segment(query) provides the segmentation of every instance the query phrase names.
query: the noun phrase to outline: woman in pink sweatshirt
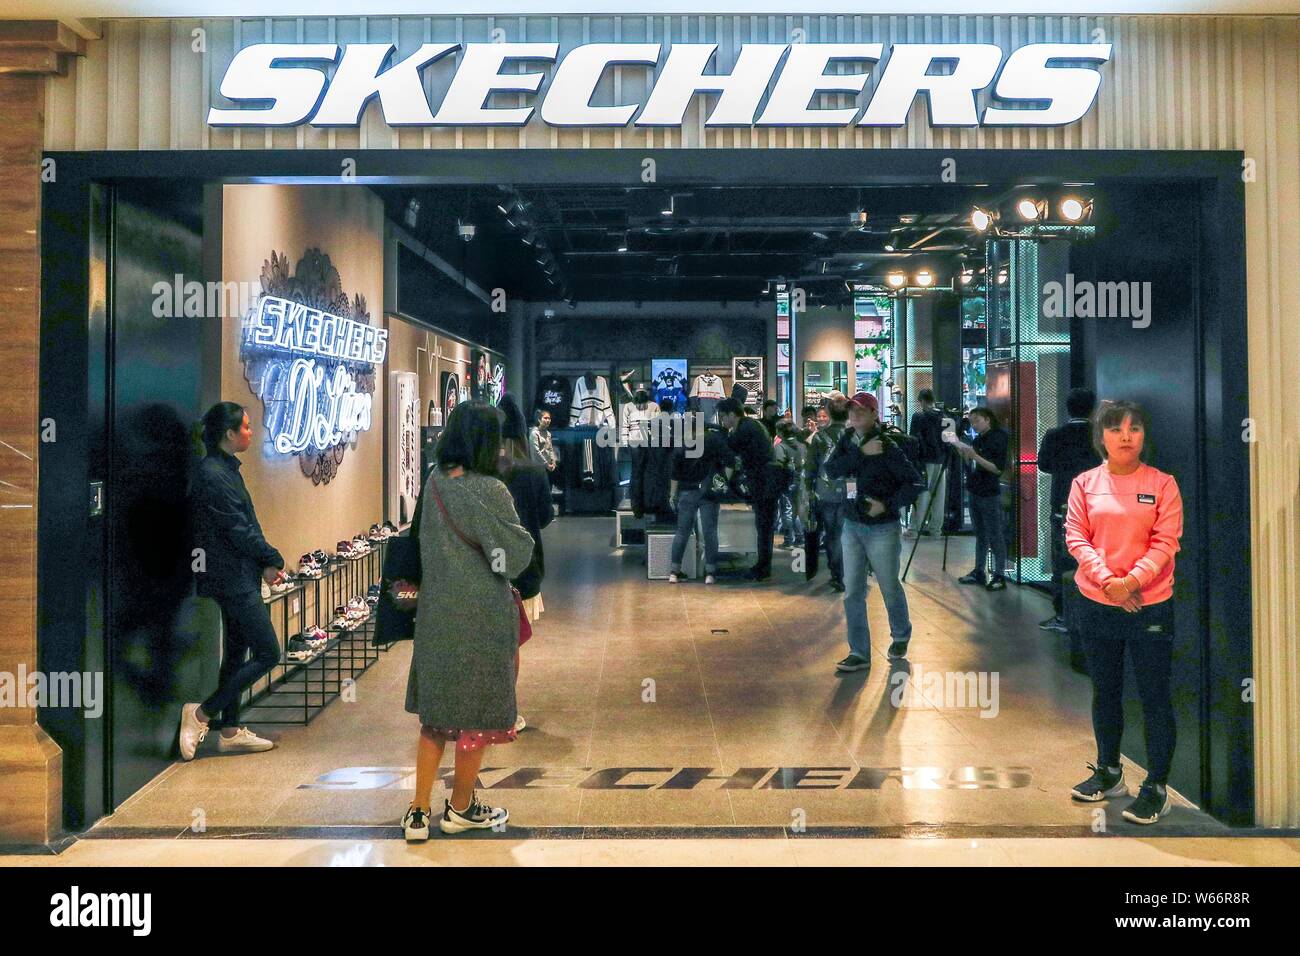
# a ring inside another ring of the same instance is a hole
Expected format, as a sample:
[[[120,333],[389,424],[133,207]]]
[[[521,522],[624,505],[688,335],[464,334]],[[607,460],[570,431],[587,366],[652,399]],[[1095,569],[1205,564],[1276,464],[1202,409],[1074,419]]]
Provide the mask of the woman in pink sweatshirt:
[[[1094,690],[1092,714],[1099,759],[1091,777],[1072,789],[1074,799],[1092,802],[1127,793],[1122,777],[1120,746],[1123,727],[1123,672],[1126,646],[1142,702],[1149,771],[1136,799],[1123,812],[1123,817],[1135,823],[1154,824],[1171,806],[1166,787],[1175,744],[1175,726],[1171,695],[1172,644],[1174,633],[1173,584],[1174,566],[1183,524],[1182,502],[1176,479],[1142,461],[1148,419],[1138,404],[1105,401],[1093,417],[1093,441],[1104,463],[1075,477],[1070,493],[1065,526],[1066,547],[1079,564],[1075,579],[1082,596],[1081,629]]]

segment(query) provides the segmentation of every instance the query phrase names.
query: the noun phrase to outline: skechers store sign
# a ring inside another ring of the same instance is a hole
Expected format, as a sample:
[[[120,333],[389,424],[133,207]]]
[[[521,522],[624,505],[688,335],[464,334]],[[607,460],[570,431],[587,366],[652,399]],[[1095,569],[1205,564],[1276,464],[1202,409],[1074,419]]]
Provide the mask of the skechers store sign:
[[[373,377],[373,368],[385,360],[388,330],[283,298],[267,295],[260,298],[247,323],[244,344],[245,361],[261,366],[254,386],[267,408],[268,435],[277,453],[296,454],[312,450],[321,452],[352,440],[359,431],[369,430],[372,423],[373,387],[368,391],[359,390],[356,372]]]
[[[246,46],[234,56],[221,82],[219,92],[237,108],[211,107],[206,122],[217,127],[357,126],[369,101],[377,97],[389,126],[524,126],[538,110],[542,122],[558,127],[679,127],[696,94],[718,94],[706,127],[904,126],[917,95],[926,95],[931,126],[1046,127],[1074,123],[1091,109],[1101,84],[1100,67],[1112,57],[1109,43],[1039,43],[1022,46],[1006,54],[995,44],[892,44],[887,55],[881,43],[742,44],[730,73],[708,73],[717,44],[672,44],[662,59],[659,43],[596,43],[577,46],[560,59],[556,43],[425,43],[407,57],[395,60],[396,46],[388,43],[269,43]],[[591,101],[605,72],[618,64],[659,68],[643,104],[593,105]],[[827,74],[828,67],[849,62],[880,65],[867,107],[809,108],[813,98],[823,94],[859,95],[876,71]],[[426,94],[423,71],[459,52],[454,73],[435,114]],[[537,104],[489,106],[495,94],[536,94]],[[526,63],[555,63],[546,92],[540,93],[546,73],[529,71]],[[979,110],[976,93],[992,88],[992,103]]]

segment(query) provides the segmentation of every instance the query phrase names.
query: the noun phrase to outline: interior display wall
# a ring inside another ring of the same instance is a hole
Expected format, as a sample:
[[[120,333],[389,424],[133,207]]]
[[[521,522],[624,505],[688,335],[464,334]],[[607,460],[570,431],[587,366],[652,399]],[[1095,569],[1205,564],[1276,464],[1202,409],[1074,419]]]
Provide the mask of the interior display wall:
[[[349,539],[383,518],[383,440],[387,364],[377,371],[370,430],[359,433],[331,481],[316,486],[302,471],[297,457],[277,453],[266,442],[262,402],[249,387],[239,355],[243,317],[231,315],[223,320],[221,398],[247,405],[254,428],[254,446],[242,456],[242,472],[267,539],[295,567],[298,555],[321,547],[332,552],[338,540]],[[383,209],[381,201],[366,189],[343,186],[226,185],[223,194],[223,281],[258,283],[264,262],[273,250],[287,256],[292,269],[307,248],[319,247],[339,271],[342,288],[350,296],[363,295],[374,326],[383,324]]]
[[[793,410],[796,417],[800,413],[804,396],[803,363],[815,361],[843,361],[849,373],[848,394],[852,394],[854,358],[853,319],[852,310],[814,307],[794,315],[792,320],[795,327],[795,354],[792,359],[793,391],[794,397]]]
[[[537,318],[535,353],[542,360],[614,363],[629,356],[660,357],[685,357],[691,362],[725,361],[734,355],[762,354],[766,351],[762,319],[698,319],[659,316],[648,303],[640,316],[609,316],[597,318],[587,315],[565,316],[563,308],[551,319]]]

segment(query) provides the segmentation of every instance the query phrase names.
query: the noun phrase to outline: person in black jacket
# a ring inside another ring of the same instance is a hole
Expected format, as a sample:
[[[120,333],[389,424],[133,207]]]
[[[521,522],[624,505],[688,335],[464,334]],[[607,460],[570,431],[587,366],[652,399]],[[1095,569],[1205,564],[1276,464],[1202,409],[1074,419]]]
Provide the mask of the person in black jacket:
[[[757,421],[746,416],[742,405],[732,398],[721,401],[717,408],[720,422],[727,431],[727,443],[733,454],[740,458],[742,472],[750,488],[750,503],[753,511],[757,536],[757,561],[745,576],[747,580],[762,581],[770,577],[777,502],[781,489],[773,451],[773,442],[766,428]]]
[[[270,750],[274,744],[237,724],[240,695],[279,662],[281,649],[261,594],[261,580],[273,585],[283,581],[284,558],[265,539],[240,472],[240,461],[234,456],[248,449],[252,441],[251,423],[243,407],[230,401],[216,404],[203,417],[202,434],[207,453],[198,468],[193,497],[196,538],[201,564],[197,576],[198,595],[215,599],[221,609],[224,627],[225,651],[216,691],[205,701],[182,706],[179,733],[181,759],[192,760],[199,743],[206,737],[212,715],[221,715],[222,727],[218,749],[224,753],[244,753]]]
[[[684,445],[674,448],[671,483],[671,504],[677,516],[677,526],[672,545],[669,583],[677,583],[680,579],[681,567],[686,547],[695,525],[695,516],[699,515],[705,558],[705,584],[715,584],[719,549],[717,525],[720,507],[719,497],[710,488],[715,475],[727,476],[728,461],[731,457],[721,430],[705,426],[703,412],[689,412],[698,417],[696,434],[702,436],[702,448],[698,453]]]
[[[1067,633],[1063,615],[1063,596],[1062,577],[1064,573],[1077,567],[1077,563],[1069,553],[1065,545],[1064,526],[1069,494],[1074,478],[1101,463],[1092,441],[1090,417],[1096,405],[1095,392],[1086,388],[1070,389],[1066,399],[1067,422],[1046,432],[1038,453],[1038,467],[1040,471],[1051,475],[1051,537],[1052,559],[1051,590],[1054,616],[1038,624],[1041,629]]]
[[[850,401],[849,424],[826,461],[824,471],[830,479],[845,478],[846,490],[841,545],[845,588],[844,607],[850,653],[836,665],[838,674],[870,669],[870,635],[866,609],[868,566],[874,572],[887,609],[891,633],[890,660],[905,659],[912,630],[907,600],[899,575],[901,540],[899,519],[901,510],[916,500],[925,485],[924,479],[908,457],[897,436],[902,433],[882,427],[878,415],[878,402],[872,394],[861,392]]]
[[[1008,552],[1006,525],[1001,492],[1001,474],[1006,470],[1009,460],[1009,435],[1000,425],[995,413],[985,406],[971,410],[970,423],[978,435],[971,444],[954,442],[958,454],[972,465],[967,486],[970,496],[971,512],[976,534],[976,566],[971,572],[958,579],[960,583],[982,585],[992,592],[1007,588],[1004,575]],[[991,551],[993,562],[992,574],[986,577],[986,562]]]
[[[548,478],[544,467],[532,459],[526,435],[526,427],[522,411],[514,397],[506,394],[497,407],[502,419],[502,452],[500,476],[510,493],[521,525],[529,531],[535,543],[531,562],[511,583],[518,591],[531,620],[537,620],[543,610],[541,587],[545,573],[544,556],[541,530],[549,525],[554,518]],[[526,722],[522,714],[517,714],[515,729],[518,733],[525,728]],[[516,675],[520,664],[516,657]]]
[[[921,494],[913,508],[908,526],[904,533],[905,537],[930,534],[930,526],[943,529],[946,494],[945,483],[941,477],[947,451],[943,440],[944,416],[935,405],[933,390],[926,388],[918,393],[919,410],[913,413],[908,433],[918,440],[919,458],[926,480],[927,488]],[[927,526],[922,527],[928,509],[932,511]],[[936,500],[934,508],[930,509],[931,496]]]

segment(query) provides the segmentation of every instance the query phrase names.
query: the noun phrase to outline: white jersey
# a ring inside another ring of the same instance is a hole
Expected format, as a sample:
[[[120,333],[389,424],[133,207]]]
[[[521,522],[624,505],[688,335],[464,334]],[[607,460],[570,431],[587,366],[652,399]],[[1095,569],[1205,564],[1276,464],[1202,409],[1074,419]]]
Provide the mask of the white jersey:
[[[722,380],[719,376],[706,373],[695,377],[689,396],[704,399],[715,399],[720,400],[726,398]]]
[[[607,381],[603,376],[596,376],[594,387],[589,387],[585,376],[580,376],[575,383],[570,411],[570,425],[578,425],[615,426],[615,419]]]

